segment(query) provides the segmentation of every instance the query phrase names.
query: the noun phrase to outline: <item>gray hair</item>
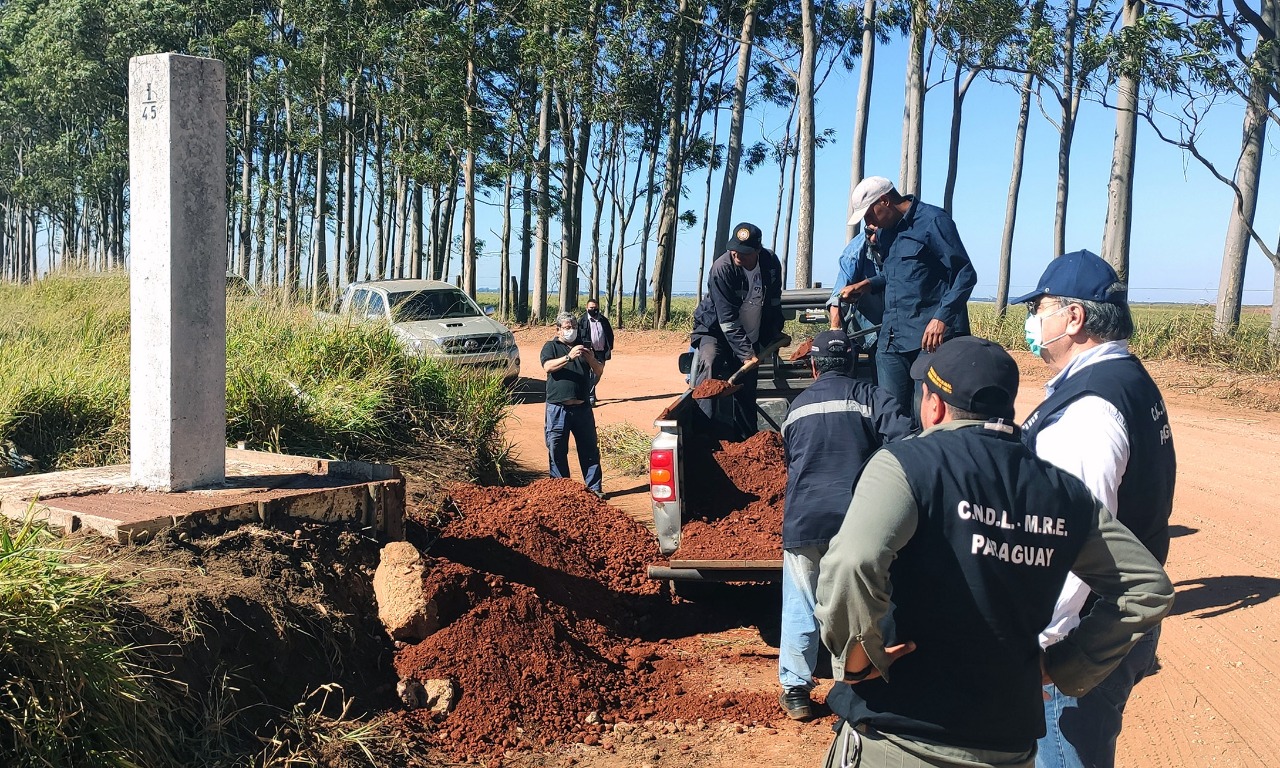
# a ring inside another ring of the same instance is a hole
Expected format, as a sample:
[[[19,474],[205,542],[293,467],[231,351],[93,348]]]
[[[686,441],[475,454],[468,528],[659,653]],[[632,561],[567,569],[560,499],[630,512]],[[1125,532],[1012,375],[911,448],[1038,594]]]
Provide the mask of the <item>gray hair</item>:
[[[562,311],[556,315],[555,324],[557,328],[561,327],[566,321],[570,321],[576,325],[576,318],[572,313]]]
[[[1080,305],[1085,311],[1084,331],[1090,336],[1104,342],[1131,338],[1134,329],[1132,317],[1127,300],[1127,286],[1122,282],[1117,281],[1107,288],[1106,292],[1109,297],[1119,295],[1120,299],[1118,303],[1093,301],[1066,297],[1053,297],[1064,305],[1072,303]]]

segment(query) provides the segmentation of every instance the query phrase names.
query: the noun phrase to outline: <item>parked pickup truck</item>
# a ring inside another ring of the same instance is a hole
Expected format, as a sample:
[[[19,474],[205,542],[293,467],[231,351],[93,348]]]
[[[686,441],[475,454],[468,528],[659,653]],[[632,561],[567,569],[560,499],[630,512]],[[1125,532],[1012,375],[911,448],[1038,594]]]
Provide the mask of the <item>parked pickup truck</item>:
[[[400,279],[357,282],[349,284],[341,299],[339,313],[351,318],[388,323],[405,350],[412,354],[435,357],[459,365],[490,369],[501,373],[508,387],[516,383],[520,370],[519,350],[510,329],[488,316],[494,311],[490,306],[482,310],[467,294],[449,283],[429,280]]]
[[[697,463],[686,461],[688,451],[708,451],[715,442],[703,434],[707,423],[687,391],[677,405],[673,406],[664,418],[653,422],[658,431],[651,442],[650,459],[650,491],[655,528],[660,554],[668,557],[678,552],[685,513],[685,489],[698,480],[685,474],[685,466]],[[779,432],[786,419],[792,402],[813,381],[807,357],[793,362],[788,360],[790,349],[784,349],[761,361],[757,394],[758,423],[761,429]],[[775,581],[781,578],[781,559],[761,561],[733,560],[697,561],[672,559],[664,566],[650,565],[648,577],[663,580],[742,581]],[[798,289],[782,291],[782,306],[785,319],[814,325],[810,337],[827,327],[829,317],[824,305],[831,293],[829,289]],[[680,370],[688,374],[695,363],[688,352],[681,356]],[[870,366],[864,363],[859,366],[859,375],[869,375]],[[719,406],[731,407],[732,397],[719,400]],[[794,343],[799,344],[804,340],[798,336]]]

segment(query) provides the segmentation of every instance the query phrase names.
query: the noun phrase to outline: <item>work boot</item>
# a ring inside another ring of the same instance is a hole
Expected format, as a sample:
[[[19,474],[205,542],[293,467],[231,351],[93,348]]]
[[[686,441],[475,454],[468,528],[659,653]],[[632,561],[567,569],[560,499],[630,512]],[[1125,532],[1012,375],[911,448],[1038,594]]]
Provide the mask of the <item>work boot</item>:
[[[792,720],[807,720],[813,716],[814,705],[810,697],[809,691],[801,687],[793,687],[784,690],[780,695],[779,700],[781,707]]]

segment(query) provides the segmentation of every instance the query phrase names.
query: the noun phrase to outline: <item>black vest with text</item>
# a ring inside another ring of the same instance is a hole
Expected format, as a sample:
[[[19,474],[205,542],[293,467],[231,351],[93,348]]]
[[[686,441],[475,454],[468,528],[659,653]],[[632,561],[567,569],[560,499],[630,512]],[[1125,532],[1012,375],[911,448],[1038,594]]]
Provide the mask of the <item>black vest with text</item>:
[[[886,647],[913,640],[917,649],[893,663],[888,678],[835,686],[827,702],[833,711],[854,724],[865,723],[879,731],[967,748],[1020,752],[1030,749],[1045,732],[1038,635],[1048,623],[1067,574],[1096,521],[1096,502],[1081,481],[1035,457],[1009,426],[993,422],[941,431],[884,447],[900,462],[919,511],[916,531],[890,566],[891,606],[882,629]]]
[[[1079,398],[1090,395],[1101,397],[1117,409],[1124,419],[1129,441],[1129,459],[1118,489],[1116,516],[1163,565],[1169,552],[1168,522],[1172,509],[1176,471],[1176,460],[1169,419],[1160,391],[1138,359],[1130,355],[1088,365],[1070,376],[1025,420],[1023,427],[1023,440],[1034,451],[1039,431],[1057,414]]]

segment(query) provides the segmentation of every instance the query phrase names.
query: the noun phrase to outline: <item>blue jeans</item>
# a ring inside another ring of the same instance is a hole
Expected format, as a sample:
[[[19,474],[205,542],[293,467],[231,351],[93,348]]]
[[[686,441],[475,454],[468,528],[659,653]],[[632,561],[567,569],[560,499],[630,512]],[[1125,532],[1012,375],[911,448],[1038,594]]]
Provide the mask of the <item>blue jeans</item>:
[[[1096,687],[1081,698],[1068,697],[1052,685],[1044,687],[1050,698],[1045,703],[1047,735],[1039,740],[1036,761],[1037,768],[1113,768],[1116,742],[1121,730],[1123,712],[1128,698],[1136,683],[1154,670],[1160,629],[1158,625],[1141,638],[1115,670]]]
[[[569,435],[572,435],[576,444],[580,466],[587,488],[598,493],[602,491],[602,476],[594,412],[590,404],[564,405],[548,402],[546,406],[545,427],[545,439],[549,454],[550,474],[551,478],[566,478],[570,476],[568,458]]]
[[[784,549],[783,554],[783,569],[781,635],[779,650],[779,681],[784,689],[797,688],[810,690],[815,686],[814,675],[820,643],[818,624],[814,616],[816,601],[816,587],[819,575],[819,562],[827,547],[823,545]]]
[[[911,415],[913,426],[919,428],[920,392],[920,382],[912,380],[910,368],[920,354],[920,349],[909,352],[878,350],[874,358],[877,372],[877,385],[892,395],[898,402],[901,409]]]

